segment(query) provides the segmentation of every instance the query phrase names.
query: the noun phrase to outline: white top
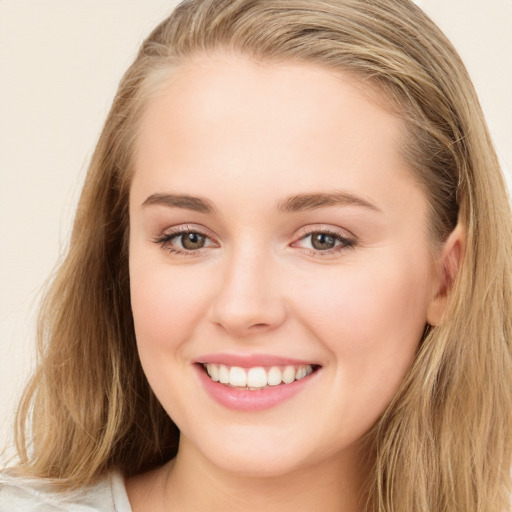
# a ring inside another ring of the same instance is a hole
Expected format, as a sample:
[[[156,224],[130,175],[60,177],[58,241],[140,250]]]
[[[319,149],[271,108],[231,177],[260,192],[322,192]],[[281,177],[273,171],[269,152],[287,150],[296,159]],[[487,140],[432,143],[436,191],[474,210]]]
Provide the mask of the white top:
[[[0,512],[131,512],[131,510],[122,475],[115,471],[108,474],[95,485],[71,492],[58,493],[53,490],[51,484],[43,480],[27,479],[11,476],[5,473],[0,473]]]

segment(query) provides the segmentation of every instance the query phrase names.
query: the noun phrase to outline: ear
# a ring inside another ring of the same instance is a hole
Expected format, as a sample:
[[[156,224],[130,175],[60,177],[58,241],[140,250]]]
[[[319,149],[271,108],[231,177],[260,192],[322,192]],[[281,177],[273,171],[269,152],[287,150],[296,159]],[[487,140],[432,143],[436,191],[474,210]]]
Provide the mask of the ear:
[[[461,265],[465,250],[465,231],[459,223],[449,236],[443,246],[440,259],[438,266],[436,282],[433,297],[427,308],[427,321],[429,325],[436,326],[440,324],[445,311],[449,292],[452,287]]]

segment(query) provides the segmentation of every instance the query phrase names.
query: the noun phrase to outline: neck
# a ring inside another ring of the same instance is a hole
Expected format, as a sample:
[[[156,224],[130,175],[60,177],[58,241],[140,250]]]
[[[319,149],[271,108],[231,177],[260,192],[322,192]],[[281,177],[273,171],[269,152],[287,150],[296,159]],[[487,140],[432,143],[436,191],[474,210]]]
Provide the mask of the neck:
[[[152,493],[154,497],[160,496],[160,506],[150,509],[168,512],[179,512],[198,511],[211,512],[220,510],[235,512],[239,511],[296,512],[319,510],[326,512],[360,512],[365,504],[363,486],[366,473],[361,462],[362,458],[358,450],[348,450],[344,456],[337,455],[318,463],[304,466],[284,475],[275,475],[262,477],[236,474],[214,465],[182,438],[177,458],[158,470],[158,492]]]

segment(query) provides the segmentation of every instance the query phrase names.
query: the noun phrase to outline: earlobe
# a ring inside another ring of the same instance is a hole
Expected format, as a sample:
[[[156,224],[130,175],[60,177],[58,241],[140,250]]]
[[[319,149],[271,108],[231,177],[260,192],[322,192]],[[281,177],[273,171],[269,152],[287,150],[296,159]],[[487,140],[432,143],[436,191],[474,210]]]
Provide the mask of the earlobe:
[[[452,287],[461,265],[465,250],[465,232],[462,226],[458,224],[449,236],[444,244],[438,266],[435,292],[427,310],[427,322],[434,327],[440,324],[445,311],[449,292]]]

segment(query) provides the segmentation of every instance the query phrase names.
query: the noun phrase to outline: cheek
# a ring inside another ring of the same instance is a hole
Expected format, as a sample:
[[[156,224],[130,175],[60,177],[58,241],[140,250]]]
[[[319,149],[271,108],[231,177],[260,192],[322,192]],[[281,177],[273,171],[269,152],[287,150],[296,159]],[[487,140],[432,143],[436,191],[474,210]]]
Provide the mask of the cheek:
[[[301,310],[300,317],[306,319],[308,330],[314,333],[330,353],[336,367],[332,389],[344,392],[348,399],[368,405],[367,411],[373,411],[369,423],[377,419],[372,415],[382,412],[398,388],[413,359],[426,324],[426,313],[430,288],[429,277],[424,260],[414,263],[414,259],[381,257],[378,263],[335,269],[330,275],[318,276],[310,283],[305,282],[297,292],[295,306]]]
[[[201,284],[201,275],[195,275],[192,280],[189,272],[178,271],[167,265],[145,263],[139,264],[134,256],[130,268],[131,292],[131,301],[137,341],[142,360],[146,354],[153,352],[162,355],[166,352],[174,352],[191,336],[194,329],[204,315],[207,302],[207,290]]]
[[[200,281],[199,277],[190,280],[191,272],[180,271],[162,262],[152,261],[147,257],[138,259],[134,250],[130,264],[131,294],[132,310],[139,357],[145,374],[152,389],[165,409],[180,425],[187,416],[187,401],[182,397],[193,396],[195,391],[188,380],[182,378],[189,373],[189,359],[187,355],[188,341],[193,338],[195,330],[200,323],[205,314],[206,295],[204,287],[199,286]]]
[[[415,334],[422,332],[426,322],[426,312],[431,290],[430,279],[427,265],[423,259],[416,261],[402,257],[372,258],[372,262],[339,268],[335,268],[321,274],[317,273],[309,280],[304,280],[300,288],[295,294],[298,298],[294,304],[303,311],[302,317],[307,317],[330,338],[329,332],[340,340],[335,347],[343,346],[343,340],[358,340],[357,349],[382,344],[381,339],[395,340],[395,343],[400,344],[416,338]],[[351,341],[350,347],[355,348]]]

